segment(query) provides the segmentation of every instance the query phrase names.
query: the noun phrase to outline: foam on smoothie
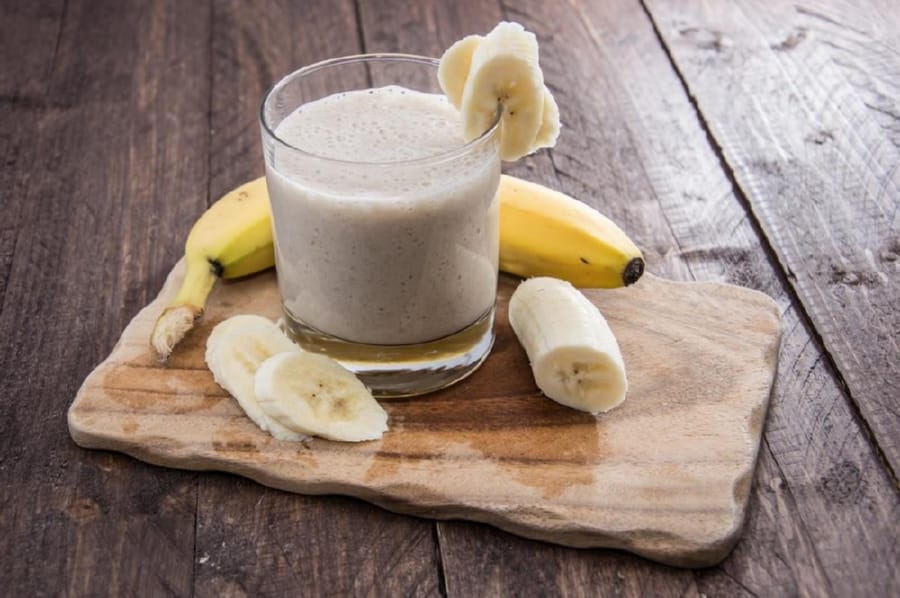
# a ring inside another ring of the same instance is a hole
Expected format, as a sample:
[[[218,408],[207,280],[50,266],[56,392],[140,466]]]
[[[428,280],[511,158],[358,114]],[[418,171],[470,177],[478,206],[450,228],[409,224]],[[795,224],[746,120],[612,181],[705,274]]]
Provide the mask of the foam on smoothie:
[[[347,92],[333,95],[301,107],[279,125],[277,135],[299,149],[327,158],[356,162],[394,162],[431,157],[460,147],[464,144],[459,114],[443,95],[417,93],[395,85],[382,88]]]
[[[270,155],[269,181],[277,244],[276,256],[281,294],[289,314],[306,325],[350,341],[380,344],[418,343],[445,337],[473,323],[493,305],[497,274],[499,212],[495,194],[500,174],[495,144],[487,142],[462,154],[453,151],[464,146],[458,112],[443,97],[392,86],[341,93],[304,105],[279,123],[275,135],[306,154],[276,144]]]

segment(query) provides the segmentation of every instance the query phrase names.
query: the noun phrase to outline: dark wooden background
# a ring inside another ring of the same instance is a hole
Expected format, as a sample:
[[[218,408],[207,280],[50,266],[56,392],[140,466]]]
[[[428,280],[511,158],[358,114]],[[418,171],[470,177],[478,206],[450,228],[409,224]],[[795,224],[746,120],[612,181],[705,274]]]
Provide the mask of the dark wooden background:
[[[407,595],[896,596],[900,591],[900,491],[900,64],[900,9],[895,0],[569,0],[383,0],[237,1],[1,0],[0,16],[0,595]],[[651,272],[675,279],[722,280],[762,290],[780,303],[785,326],[780,363],[743,538],[729,558],[712,569],[678,570],[615,551],[569,549],[521,539],[482,525],[397,516],[354,499],[294,496],[227,475],[164,470],[119,455],[78,449],[67,435],[65,412],[83,378],[111,349],[124,325],[159,289],[195,218],[220,194],[262,172],[256,109],[262,93],[273,81],[306,62],[366,51],[402,51],[435,55],[464,34],[486,32],[500,19],[518,20],[538,34],[546,80],[558,99],[565,129],[558,145],[507,170],[570,192],[616,218],[645,250]]]

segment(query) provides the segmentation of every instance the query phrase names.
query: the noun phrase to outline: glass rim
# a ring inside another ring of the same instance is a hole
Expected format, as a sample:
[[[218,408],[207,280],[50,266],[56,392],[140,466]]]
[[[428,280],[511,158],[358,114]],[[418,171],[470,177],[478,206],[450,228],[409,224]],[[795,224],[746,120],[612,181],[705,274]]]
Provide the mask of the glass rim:
[[[259,122],[265,134],[283,147],[313,159],[331,163],[357,166],[386,166],[417,165],[444,162],[464,155],[493,135],[498,129],[502,114],[502,107],[498,105],[498,109],[490,126],[476,138],[450,150],[429,156],[407,160],[383,161],[377,162],[346,160],[322,156],[295,146],[279,137],[267,121],[265,111],[270,98],[297,77],[302,77],[327,68],[346,64],[374,62],[399,62],[414,63],[438,67],[441,60],[431,57],[401,53],[365,53],[331,58],[304,66],[286,75],[270,87],[263,96],[258,113]]]

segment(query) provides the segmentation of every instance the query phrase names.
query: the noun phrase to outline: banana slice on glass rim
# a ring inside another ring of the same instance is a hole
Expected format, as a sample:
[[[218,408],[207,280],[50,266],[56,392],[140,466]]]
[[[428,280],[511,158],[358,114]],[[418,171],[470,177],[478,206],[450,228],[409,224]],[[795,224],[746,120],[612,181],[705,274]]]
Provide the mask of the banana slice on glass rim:
[[[464,89],[471,67],[473,54],[485,37],[476,34],[468,36],[459,40],[446,50],[440,61],[438,72],[438,78],[441,87],[451,104],[458,109],[461,107]]]
[[[441,87],[451,103],[461,111],[464,138],[469,141],[483,134],[493,123],[500,109],[500,158],[507,161],[514,161],[541,148],[555,145],[560,127],[558,107],[551,93],[544,84],[538,58],[538,45],[536,36],[517,23],[501,22],[487,36],[470,35],[454,44],[442,55],[438,76]]]

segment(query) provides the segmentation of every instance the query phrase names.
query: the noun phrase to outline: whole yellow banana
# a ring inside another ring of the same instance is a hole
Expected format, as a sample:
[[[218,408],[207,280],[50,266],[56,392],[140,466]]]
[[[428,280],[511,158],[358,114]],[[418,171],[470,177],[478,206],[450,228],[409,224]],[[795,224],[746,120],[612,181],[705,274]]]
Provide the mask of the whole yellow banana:
[[[640,250],[617,225],[594,209],[571,197],[538,184],[503,174],[498,191],[500,202],[500,270],[524,277],[549,276],[566,280],[580,288],[616,288],[634,283],[643,273],[644,263]],[[193,226],[185,245],[186,274],[180,291],[158,319],[151,335],[151,344],[161,360],[165,360],[203,312],[206,300],[217,279],[240,277],[275,265],[270,205],[264,177],[260,177],[229,192],[209,208]]]

